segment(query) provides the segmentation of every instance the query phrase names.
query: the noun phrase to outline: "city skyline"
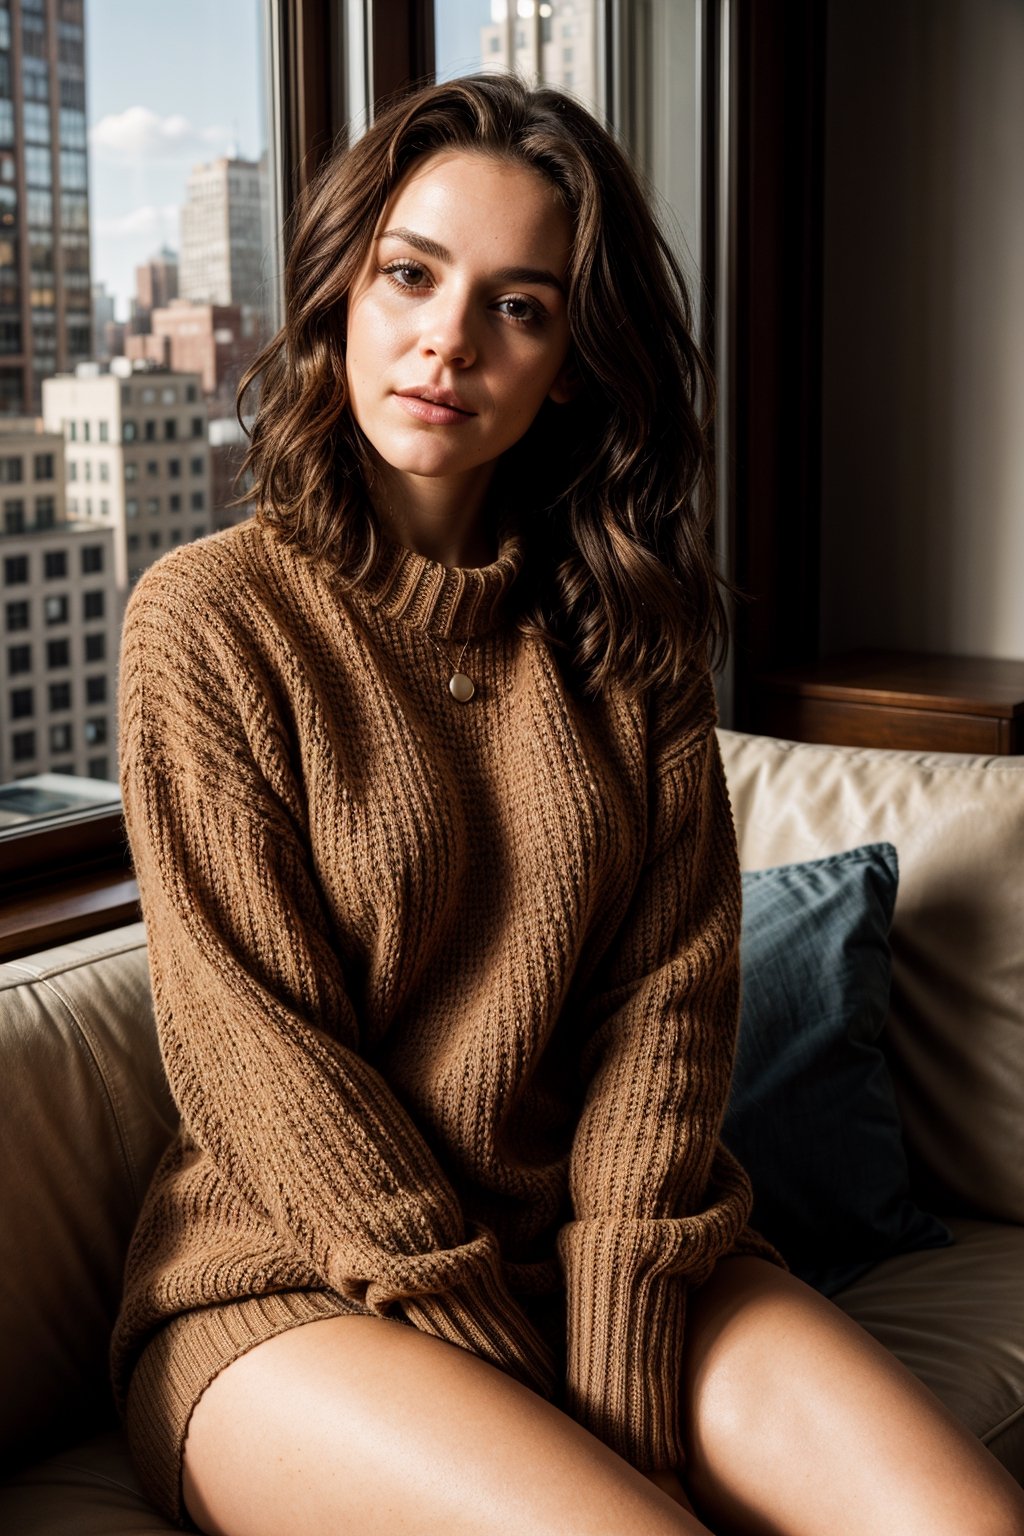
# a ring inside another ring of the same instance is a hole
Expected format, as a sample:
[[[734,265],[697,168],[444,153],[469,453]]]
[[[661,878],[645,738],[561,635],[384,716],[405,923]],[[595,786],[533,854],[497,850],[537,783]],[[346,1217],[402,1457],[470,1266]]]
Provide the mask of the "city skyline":
[[[164,245],[180,252],[180,214],[191,169],[235,150],[240,157],[257,160],[265,145],[259,0],[181,0],[172,8],[130,0],[87,0],[85,14],[86,90],[89,154],[89,191],[93,283],[101,282],[116,299],[118,318],[126,318],[134,286],[134,271]]]

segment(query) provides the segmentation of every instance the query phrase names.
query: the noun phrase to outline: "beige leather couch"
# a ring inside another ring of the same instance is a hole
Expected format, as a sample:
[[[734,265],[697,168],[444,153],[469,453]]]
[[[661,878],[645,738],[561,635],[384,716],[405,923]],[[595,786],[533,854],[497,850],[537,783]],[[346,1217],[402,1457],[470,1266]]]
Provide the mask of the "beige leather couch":
[[[894,970],[890,1047],[909,1142],[926,1202],[947,1217],[957,1236],[955,1246],[888,1259],[840,1295],[840,1304],[901,1356],[1024,1481],[1024,760],[967,758],[797,745],[721,733],[746,868],[821,856],[869,841],[890,839],[900,852],[901,878],[893,936]],[[0,1267],[0,1434],[8,1471],[0,1489],[0,1530],[13,1536],[145,1536],[171,1528],[148,1508],[135,1482],[107,1397],[105,1359],[125,1248],[145,1182],[174,1122],[154,1039],[143,930],[138,924],[0,967],[0,1191],[3,1252]]]

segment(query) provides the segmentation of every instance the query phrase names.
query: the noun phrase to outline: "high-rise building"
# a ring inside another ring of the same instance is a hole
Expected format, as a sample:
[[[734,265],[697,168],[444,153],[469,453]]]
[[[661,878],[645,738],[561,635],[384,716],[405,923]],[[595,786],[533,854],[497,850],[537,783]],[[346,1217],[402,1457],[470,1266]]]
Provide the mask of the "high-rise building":
[[[151,334],[126,336],[124,353],[129,359],[152,361],[180,372],[199,373],[203,394],[209,400],[215,396],[227,414],[233,415],[235,389],[242,374],[255,355],[258,347],[255,318],[251,310],[237,305],[217,305],[201,304],[179,298],[166,307],[151,312]]]
[[[544,0],[526,7],[508,4],[508,0],[491,0],[491,23],[480,29],[480,51],[484,67],[490,69],[513,69],[528,79],[541,78],[545,83],[572,92],[586,101],[593,102],[596,93],[597,35],[597,8],[593,0]]]
[[[210,459],[207,438],[207,414],[198,376],[156,369],[118,371],[118,359],[108,373],[83,365],[75,376],[61,375],[44,382],[43,415],[48,430],[63,434],[67,476],[66,493],[67,516],[97,527],[111,526],[114,532],[113,558],[117,588],[126,593],[149,564],[168,549],[211,531]]]
[[[150,314],[156,309],[165,307],[178,297],[179,285],[179,267],[177,254],[165,247],[147,262],[136,267],[135,271],[137,303],[139,310]]]
[[[92,346],[84,55],[84,0],[0,0],[0,414],[20,416],[39,408],[42,380],[91,356]]]
[[[112,528],[65,520],[64,441],[59,433],[44,432],[38,419],[8,419],[0,423],[0,618],[0,696],[4,723],[0,735],[0,781],[49,772],[72,773],[105,779],[115,772],[113,750],[116,651],[122,607],[115,580]]]
[[[180,296],[198,303],[245,306],[258,311],[261,307],[264,243],[261,210],[262,203],[260,166],[254,162],[224,157],[194,168],[187,185],[186,202],[181,211]]]
[[[92,319],[93,333],[92,356],[97,359],[104,359],[110,355],[107,349],[109,327],[115,324],[115,296],[108,294],[104,282],[92,283]]]

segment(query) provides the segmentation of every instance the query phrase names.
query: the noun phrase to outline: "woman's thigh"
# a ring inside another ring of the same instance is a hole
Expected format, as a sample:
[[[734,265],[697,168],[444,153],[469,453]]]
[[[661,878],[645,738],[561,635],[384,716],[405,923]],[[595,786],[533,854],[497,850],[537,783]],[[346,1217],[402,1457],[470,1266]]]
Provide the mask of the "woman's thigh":
[[[189,1513],[206,1536],[337,1536],[372,1531],[378,1536],[619,1536],[687,1536],[705,1529],[638,1472],[551,1404],[473,1355],[396,1322],[366,1317],[344,1317],[304,1323],[261,1344],[223,1370],[200,1399],[191,1420],[185,1451],[183,1488]]]
[[[690,1299],[684,1367],[684,1411],[690,1439],[689,1485],[704,1519],[723,1536],[931,1536],[1024,1536],[1024,1495],[1005,1470],[892,1355],[824,1298],[771,1264],[755,1258],[733,1258],[720,1263],[711,1281]]]

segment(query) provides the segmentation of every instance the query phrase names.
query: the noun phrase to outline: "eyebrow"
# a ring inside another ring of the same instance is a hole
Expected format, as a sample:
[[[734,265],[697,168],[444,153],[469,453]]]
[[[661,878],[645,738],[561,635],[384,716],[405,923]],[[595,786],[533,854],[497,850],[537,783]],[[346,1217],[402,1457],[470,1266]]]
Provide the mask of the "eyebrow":
[[[451,264],[454,259],[449,249],[438,242],[407,228],[401,227],[383,231],[377,238],[381,240],[389,238],[398,239],[424,254],[442,263]],[[504,282],[534,284],[553,288],[564,295],[566,290],[561,280],[549,270],[524,266],[514,266],[501,269],[494,274],[495,279]]]

